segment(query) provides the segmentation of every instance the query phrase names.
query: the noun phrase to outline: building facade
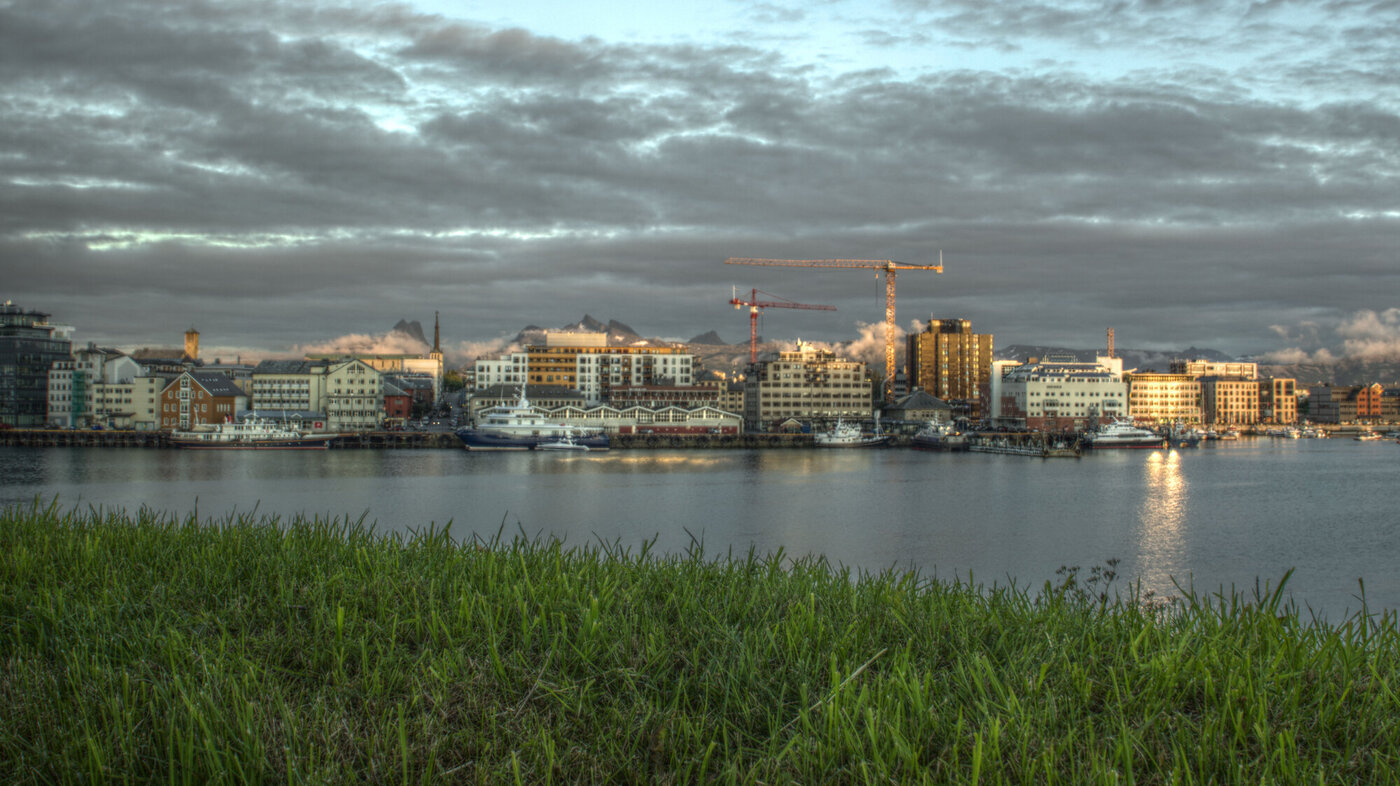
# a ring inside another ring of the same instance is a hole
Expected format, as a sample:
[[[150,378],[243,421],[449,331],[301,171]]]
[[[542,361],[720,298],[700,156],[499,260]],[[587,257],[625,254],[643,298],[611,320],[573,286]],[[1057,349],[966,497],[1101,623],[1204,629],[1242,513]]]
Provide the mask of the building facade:
[[[241,411],[247,409],[248,396],[224,375],[186,371],[166,382],[159,392],[159,428],[163,430],[187,430],[200,426],[234,421]]]
[[[973,417],[979,417],[982,411],[981,392],[989,383],[993,350],[993,334],[976,334],[972,332],[970,319],[930,319],[926,329],[907,338],[908,389],[920,389]]]
[[[871,379],[865,363],[838,358],[833,352],[800,342],[795,350],[779,352],[777,359],[760,361],[752,366],[745,380],[744,399],[744,426],[751,431],[763,431],[787,419],[833,421],[839,418],[865,419],[872,415],[874,399]]]
[[[363,359],[353,358],[330,363],[325,368],[325,408],[328,429],[338,432],[372,431],[380,428],[384,419],[382,374]]]
[[[694,385],[696,370],[695,358],[681,345],[662,347],[608,346],[606,333],[547,333],[544,345],[534,345],[499,358],[477,360],[474,365],[473,384],[477,391],[500,385],[538,385],[567,387],[580,391],[587,401],[595,403],[608,401],[613,389],[659,385],[681,387]]]
[[[49,313],[25,310],[7,300],[0,308],[0,424],[19,427],[40,427],[46,424],[49,409],[48,392],[49,374],[55,363],[71,360],[71,328],[49,324]]]
[[[1205,376],[1200,378],[1202,393],[1203,420],[1208,423],[1223,425],[1251,425],[1260,422],[1260,381],[1243,377]]]
[[[1202,423],[1202,399],[1199,379],[1183,373],[1179,374],[1144,372],[1135,372],[1124,375],[1128,388],[1128,414],[1136,421],[1158,423]]]
[[[1280,424],[1292,424],[1298,422],[1298,400],[1296,380],[1291,378],[1271,378],[1260,380],[1260,421],[1265,423]]]
[[[1093,363],[1076,361],[1073,356],[1049,356],[1037,363],[1019,364],[1012,361],[998,361],[993,364],[989,400],[992,421],[999,426],[1050,431],[1082,430],[1098,422],[1128,417],[1127,385],[1123,379],[1121,358],[1098,357]]]

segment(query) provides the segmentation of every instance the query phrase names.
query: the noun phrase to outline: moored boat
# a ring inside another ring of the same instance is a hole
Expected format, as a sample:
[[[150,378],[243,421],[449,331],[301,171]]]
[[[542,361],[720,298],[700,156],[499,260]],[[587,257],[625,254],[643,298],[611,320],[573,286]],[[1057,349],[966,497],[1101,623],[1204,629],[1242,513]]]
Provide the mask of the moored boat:
[[[1124,421],[1114,421],[1084,435],[1082,443],[1085,448],[1096,449],[1159,449],[1166,447],[1167,439],[1159,434]]]
[[[917,432],[911,439],[910,445],[916,449],[953,451],[965,451],[969,449],[969,441],[968,436],[951,423],[930,422],[927,426]]]
[[[482,412],[475,426],[459,429],[455,434],[469,450],[531,450],[544,443],[557,442],[566,437],[577,445],[593,450],[607,450],[610,445],[606,433],[600,428],[591,428],[557,422],[546,417],[531,405],[522,389],[516,403],[496,406]]]
[[[230,422],[215,424],[208,428],[172,432],[169,439],[171,445],[187,449],[252,449],[275,450],[327,450],[337,434],[323,433],[305,433],[277,426],[271,421],[254,417],[240,422]]]
[[[539,443],[534,446],[534,450],[557,452],[586,452],[590,450],[588,446],[580,443],[575,440],[573,434],[569,433],[562,436],[556,439]]]
[[[846,448],[883,446],[889,441],[889,437],[876,432],[872,434],[864,433],[856,426],[838,418],[837,422],[830,430],[814,434],[814,444],[819,447],[833,447]]]

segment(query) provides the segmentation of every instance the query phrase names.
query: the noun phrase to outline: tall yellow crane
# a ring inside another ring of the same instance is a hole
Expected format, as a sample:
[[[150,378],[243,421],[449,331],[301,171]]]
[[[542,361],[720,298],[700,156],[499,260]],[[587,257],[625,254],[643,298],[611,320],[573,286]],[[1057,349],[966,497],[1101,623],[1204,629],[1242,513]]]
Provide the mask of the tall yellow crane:
[[[857,269],[872,269],[885,276],[886,284],[885,375],[884,394],[887,401],[892,391],[895,374],[895,332],[896,272],[906,270],[931,270],[937,273],[943,273],[942,256],[940,251],[940,263],[936,265],[912,265],[889,260],[833,259],[815,260],[747,258],[728,258],[724,264]]]

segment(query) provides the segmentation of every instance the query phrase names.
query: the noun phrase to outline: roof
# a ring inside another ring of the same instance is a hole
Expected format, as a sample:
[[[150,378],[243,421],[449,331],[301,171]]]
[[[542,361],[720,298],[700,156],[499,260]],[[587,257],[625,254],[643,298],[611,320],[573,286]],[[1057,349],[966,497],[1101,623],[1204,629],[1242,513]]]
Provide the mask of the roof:
[[[898,399],[892,404],[886,407],[887,410],[927,410],[931,409],[946,410],[953,409],[950,405],[921,389],[916,389],[915,391]]]
[[[394,384],[388,381],[382,382],[383,388],[383,395],[388,396],[409,396],[411,394]]]
[[[226,376],[220,373],[213,373],[195,372],[190,375],[208,392],[214,396],[246,396],[245,392]]]
[[[586,400],[582,392],[571,388],[555,385],[526,385],[526,398],[531,399],[571,399]],[[500,398],[513,399],[519,396],[520,388],[519,384],[498,384],[476,391],[472,394],[472,398]]]
[[[305,360],[273,360],[260,361],[253,369],[253,374],[304,374],[309,373],[311,364]]]

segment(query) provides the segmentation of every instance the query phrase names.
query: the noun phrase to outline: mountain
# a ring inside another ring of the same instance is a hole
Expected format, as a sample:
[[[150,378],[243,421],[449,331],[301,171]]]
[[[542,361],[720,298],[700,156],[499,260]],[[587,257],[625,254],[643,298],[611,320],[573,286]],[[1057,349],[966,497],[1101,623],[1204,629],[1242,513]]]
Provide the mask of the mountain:
[[[431,342],[426,339],[421,324],[416,320],[409,322],[401,319],[393,328],[390,332],[404,334],[426,345],[431,346]]]
[[[713,329],[707,332],[696,336],[690,339],[687,343],[691,345],[704,345],[708,346],[719,345],[728,345]]]
[[[1343,358],[1331,363],[1308,363],[1281,365],[1266,365],[1261,363],[1259,369],[1261,375],[1295,378],[1300,388],[1322,384],[1345,385],[1367,385],[1378,382],[1387,387],[1400,387],[1400,358],[1381,360],[1363,360],[1351,358]]]

